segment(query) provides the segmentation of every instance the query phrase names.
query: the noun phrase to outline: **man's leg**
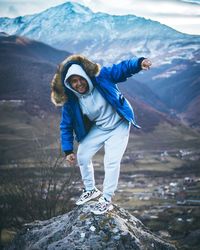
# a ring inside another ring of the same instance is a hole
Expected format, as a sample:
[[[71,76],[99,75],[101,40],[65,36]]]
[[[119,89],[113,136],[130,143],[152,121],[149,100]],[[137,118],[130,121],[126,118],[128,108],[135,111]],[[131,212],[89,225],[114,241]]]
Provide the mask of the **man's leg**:
[[[111,132],[111,136],[105,142],[105,152],[104,161],[105,175],[103,187],[103,196],[107,199],[105,200],[111,201],[112,196],[113,196],[115,191],[117,188],[120,170],[120,163],[127,146],[129,137],[130,125],[127,121],[124,121],[123,123],[119,125],[116,129]]]
[[[83,183],[84,183],[85,189],[88,191],[93,190],[95,186],[94,173],[93,165],[91,160],[92,158],[95,154],[103,145],[107,137],[107,133],[106,133],[95,126],[93,126],[89,133],[79,145],[78,147],[77,156],[78,165],[79,165]]]

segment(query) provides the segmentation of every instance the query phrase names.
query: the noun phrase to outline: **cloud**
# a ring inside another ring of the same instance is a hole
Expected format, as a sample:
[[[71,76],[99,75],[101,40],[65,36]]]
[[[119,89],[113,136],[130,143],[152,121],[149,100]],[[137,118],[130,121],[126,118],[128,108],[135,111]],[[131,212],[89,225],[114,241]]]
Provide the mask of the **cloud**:
[[[162,3],[160,2],[165,3],[163,2],[168,3],[176,3],[180,4],[182,2],[190,4],[198,4],[199,6],[200,2],[199,0],[148,0],[150,1],[146,0],[141,0],[144,2],[148,2],[155,3],[155,4],[159,2]]]
[[[19,12],[15,6],[11,5],[10,7],[9,5],[8,11],[10,14],[15,16],[19,15]]]
[[[159,13],[154,13],[153,16],[157,17],[155,16],[166,18],[171,17],[176,19],[179,18],[200,18],[200,14],[195,14],[193,15],[185,13],[184,14],[178,13],[171,13],[165,12],[167,13],[162,13],[162,15]]]
[[[8,17],[15,17],[21,15],[26,15],[38,13],[43,11],[53,6],[55,6],[63,3],[67,1],[65,0],[56,0],[58,1],[52,0],[43,0],[45,1],[37,0],[32,1],[22,0],[0,0],[0,16],[3,17],[7,16]]]
[[[184,0],[143,0],[139,1],[127,0],[120,1],[112,0],[107,1],[105,0],[94,0],[96,1],[88,0],[74,0],[74,2],[78,2],[83,4],[87,6],[97,13],[97,11],[106,12],[112,14],[117,14],[122,15],[127,14],[144,15],[148,15],[150,16],[154,14],[159,15],[164,15],[171,14],[175,16],[176,14],[180,16],[183,14],[183,16],[195,15],[196,16],[200,14],[200,5],[194,2],[196,1]]]
[[[106,1],[108,0],[74,0],[74,2],[82,3],[88,7],[95,12],[105,12],[111,14],[123,15],[128,14],[132,14],[143,17],[158,21],[184,33],[195,34],[199,34],[200,30],[199,28],[200,6],[200,1],[194,0],[142,0],[138,1],[130,0],[126,0],[120,1],[112,0]]]
[[[182,2],[191,3],[192,4],[196,4],[200,5],[200,4],[199,0],[182,0]]]

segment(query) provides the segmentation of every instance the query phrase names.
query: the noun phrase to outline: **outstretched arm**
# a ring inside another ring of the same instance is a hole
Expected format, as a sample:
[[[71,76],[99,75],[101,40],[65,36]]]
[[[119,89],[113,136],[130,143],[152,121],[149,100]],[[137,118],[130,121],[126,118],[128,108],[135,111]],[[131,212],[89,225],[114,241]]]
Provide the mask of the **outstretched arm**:
[[[100,77],[107,78],[109,78],[112,82],[116,83],[126,81],[128,77],[131,77],[132,75],[137,73],[143,69],[145,69],[150,68],[151,64],[150,60],[143,57],[139,58],[131,58],[133,59],[123,61],[118,64],[113,64],[113,66],[111,67],[103,67],[100,73]]]

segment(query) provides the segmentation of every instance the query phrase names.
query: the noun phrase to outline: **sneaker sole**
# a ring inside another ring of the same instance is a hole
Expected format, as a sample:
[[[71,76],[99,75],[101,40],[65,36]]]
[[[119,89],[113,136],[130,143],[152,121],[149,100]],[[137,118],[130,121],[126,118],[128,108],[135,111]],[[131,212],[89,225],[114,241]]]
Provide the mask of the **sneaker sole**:
[[[107,210],[101,212],[99,211],[91,210],[92,213],[96,215],[100,215],[110,211],[113,210],[114,206],[111,204],[108,208]]]
[[[75,205],[79,205],[77,206],[85,204],[87,202],[96,198],[101,195],[101,192],[99,191],[97,192],[96,192],[90,197],[89,197],[83,201],[75,203],[77,204]]]

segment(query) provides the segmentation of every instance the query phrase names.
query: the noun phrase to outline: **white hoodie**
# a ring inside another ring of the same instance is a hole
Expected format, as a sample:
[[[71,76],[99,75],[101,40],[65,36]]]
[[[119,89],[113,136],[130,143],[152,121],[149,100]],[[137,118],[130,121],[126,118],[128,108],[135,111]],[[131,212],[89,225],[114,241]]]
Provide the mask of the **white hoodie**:
[[[115,129],[113,128],[117,127],[122,119],[114,109],[103,97],[99,92],[93,85],[89,77],[83,69],[82,67],[76,64],[73,64],[68,70],[67,74],[66,75],[64,83],[67,88],[74,92],[79,99],[80,106],[82,110],[83,114],[87,115],[87,116],[90,120],[95,122],[98,127],[104,130]],[[72,88],[68,81],[69,77],[73,75],[78,75],[84,78],[87,82],[89,86],[89,90],[84,94],[81,94]]]

